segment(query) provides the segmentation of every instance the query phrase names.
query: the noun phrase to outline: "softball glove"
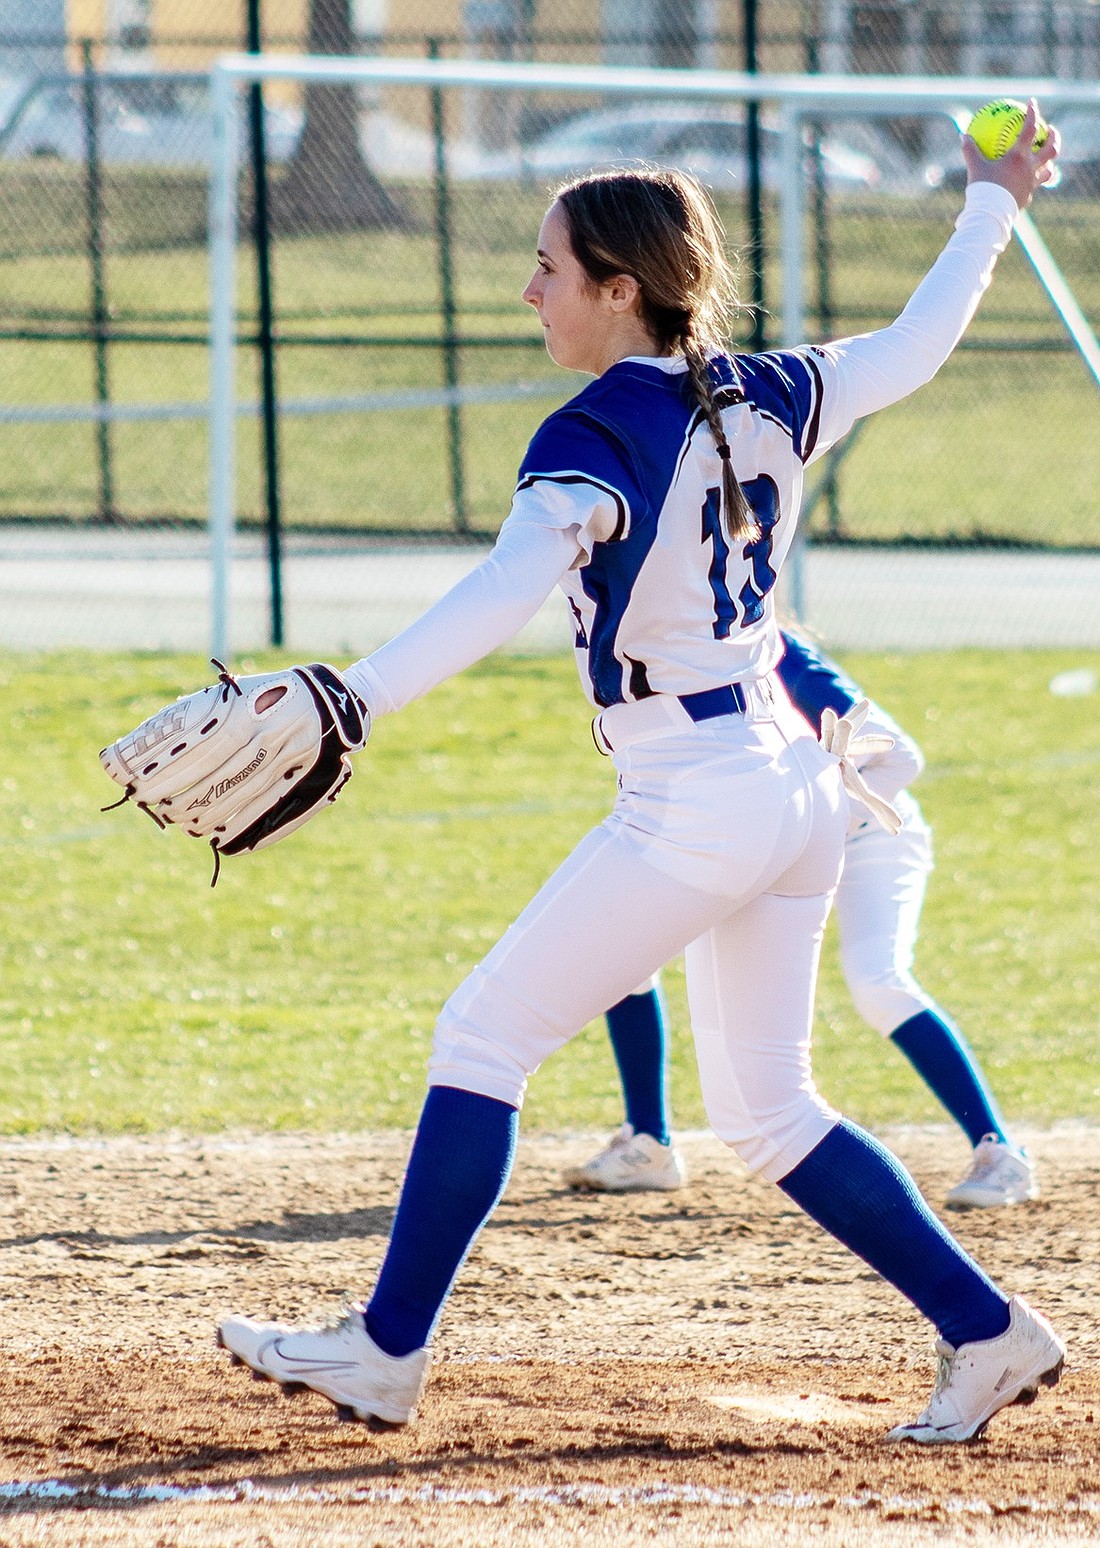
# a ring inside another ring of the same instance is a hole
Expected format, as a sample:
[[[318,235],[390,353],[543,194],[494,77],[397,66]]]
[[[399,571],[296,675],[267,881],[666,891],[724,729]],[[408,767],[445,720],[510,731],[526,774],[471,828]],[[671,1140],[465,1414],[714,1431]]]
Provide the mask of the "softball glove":
[[[208,839],[216,858],[212,886],[217,882],[221,857],[259,849],[285,837],[334,800],[352,774],[350,755],[364,748],[371,727],[367,708],[332,667],[316,664],[238,679],[216,660],[219,676],[215,684],[172,702],[101,752],[100,759],[105,771],[125,792],[107,811],[131,799],[161,827],[177,825],[191,836]]]

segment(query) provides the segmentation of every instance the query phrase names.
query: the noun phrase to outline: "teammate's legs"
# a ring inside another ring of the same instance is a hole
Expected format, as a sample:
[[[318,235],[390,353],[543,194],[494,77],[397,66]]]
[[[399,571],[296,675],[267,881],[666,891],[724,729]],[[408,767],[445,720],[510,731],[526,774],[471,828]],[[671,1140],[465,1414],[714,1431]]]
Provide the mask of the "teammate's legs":
[[[626,1120],[594,1156],[563,1169],[563,1181],[577,1190],[610,1192],[673,1191],[684,1185],[687,1175],[683,1159],[671,1140],[668,1098],[668,1044],[667,1019],[659,974],[647,984],[613,1005],[606,1013],[606,1026],[619,1073]]]
[[[977,1146],[984,1137],[991,1136],[1004,1145],[1012,1145],[1006,1123],[973,1050],[952,1021],[938,1007],[918,1013],[892,1031],[889,1039],[905,1056],[916,1072],[963,1130],[972,1146]]]
[[[927,879],[932,867],[931,837],[914,801],[899,802],[906,824],[896,837],[874,827],[849,841],[836,903],[842,965],[854,1003],[863,1018],[894,1043],[975,1146],[987,1134],[1009,1144],[1004,1121],[975,1055],[960,1032],[911,974]]]
[[[813,989],[829,897],[786,897],[768,893],[715,926],[686,952],[689,996],[707,1112],[717,1133],[753,1168],[781,1186],[802,1208],[909,1298],[953,1344],[1000,1336],[1009,1324],[1008,1301],[938,1222],[904,1169],[886,1149],[826,1106],[814,1087],[810,1065]]]
[[[655,981],[618,1002],[606,1012],[607,1029],[622,1087],[626,1122],[636,1135],[648,1135],[664,1146],[669,1143],[667,1019],[659,981]]]
[[[930,834],[901,796],[895,802],[905,819],[903,829],[894,836],[874,824],[846,840],[844,864],[835,902],[842,969],[857,1012],[883,1036],[933,1003],[912,974],[919,924],[928,877],[932,867]]]

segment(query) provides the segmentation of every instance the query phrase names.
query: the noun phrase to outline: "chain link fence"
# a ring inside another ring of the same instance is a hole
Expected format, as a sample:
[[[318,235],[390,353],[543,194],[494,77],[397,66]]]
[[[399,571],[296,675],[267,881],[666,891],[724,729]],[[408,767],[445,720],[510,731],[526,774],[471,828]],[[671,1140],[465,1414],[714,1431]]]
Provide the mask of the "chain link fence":
[[[617,157],[689,165],[710,185],[742,264],[742,348],[779,342],[778,132],[768,113],[577,94],[268,83],[247,107],[240,197],[238,522],[243,533],[279,530],[290,546],[488,540],[506,512],[515,468],[538,417],[577,387],[547,361],[536,321],[519,302],[548,189],[569,174]],[[186,0],[178,0],[172,34],[139,27],[126,39],[0,33],[0,528],[59,522],[86,533],[142,530],[201,535],[207,514],[209,64],[250,39],[189,32]],[[1020,250],[1012,248],[965,344],[932,386],[853,436],[812,485],[808,528],[817,543],[1100,549],[1098,388]],[[261,33],[264,49],[799,72],[1024,73],[1087,80],[1100,76],[1100,8],[1090,3],[972,8],[878,4],[603,4],[597,29],[553,30],[539,4],[467,0],[450,31],[408,5],[380,31],[356,34],[350,0],[311,0],[302,28]],[[895,115],[823,119],[806,134],[808,336],[824,339],[890,321],[940,246],[960,201],[961,165],[950,122]],[[1064,126],[1063,182],[1039,200],[1036,221],[1088,320],[1100,323],[1100,115],[1078,110]]]

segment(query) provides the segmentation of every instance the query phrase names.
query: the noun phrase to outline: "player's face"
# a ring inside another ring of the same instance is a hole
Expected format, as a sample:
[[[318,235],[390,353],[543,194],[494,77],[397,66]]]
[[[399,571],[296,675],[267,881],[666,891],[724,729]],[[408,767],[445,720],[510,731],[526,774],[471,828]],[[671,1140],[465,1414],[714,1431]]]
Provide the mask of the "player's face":
[[[615,358],[610,338],[616,329],[617,313],[608,302],[608,287],[595,285],[572,252],[567,215],[557,202],[547,211],[538,236],[538,265],[522,296],[538,312],[548,352],[554,361],[565,368],[600,374]]]

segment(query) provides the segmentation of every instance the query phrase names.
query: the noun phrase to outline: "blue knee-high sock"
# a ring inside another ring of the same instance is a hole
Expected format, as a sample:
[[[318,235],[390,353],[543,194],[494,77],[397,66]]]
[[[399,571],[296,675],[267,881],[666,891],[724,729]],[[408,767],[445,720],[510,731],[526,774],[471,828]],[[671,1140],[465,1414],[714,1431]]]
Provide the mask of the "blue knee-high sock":
[[[903,1053],[932,1092],[962,1128],[973,1146],[990,1133],[1006,1141],[1004,1120],[986,1083],[973,1052],[957,1029],[941,1014],[926,1009],[903,1023],[890,1034],[891,1039]]]
[[[937,1327],[943,1338],[953,1345],[1000,1336],[1009,1324],[1008,1300],[961,1248],[932,1213],[900,1161],[867,1133],[843,1119],[812,1152],[778,1183],[781,1189],[827,1230],[897,1288]]]
[[[664,1145],[670,1140],[667,1098],[667,1030],[660,990],[653,989],[642,993],[629,995],[606,1013],[607,1026],[622,1085],[626,1120],[637,1133],[648,1134]]]
[[[477,1234],[498,1202],[510,1175],[518,1126],[518,1111],[504,1102],[455,1088],[432,1087],[425,1102],[401,1192],[384,1263],[364,1318],[368,1333],[387,1354],[401,1356],[426,1345],[454,1279]]]

